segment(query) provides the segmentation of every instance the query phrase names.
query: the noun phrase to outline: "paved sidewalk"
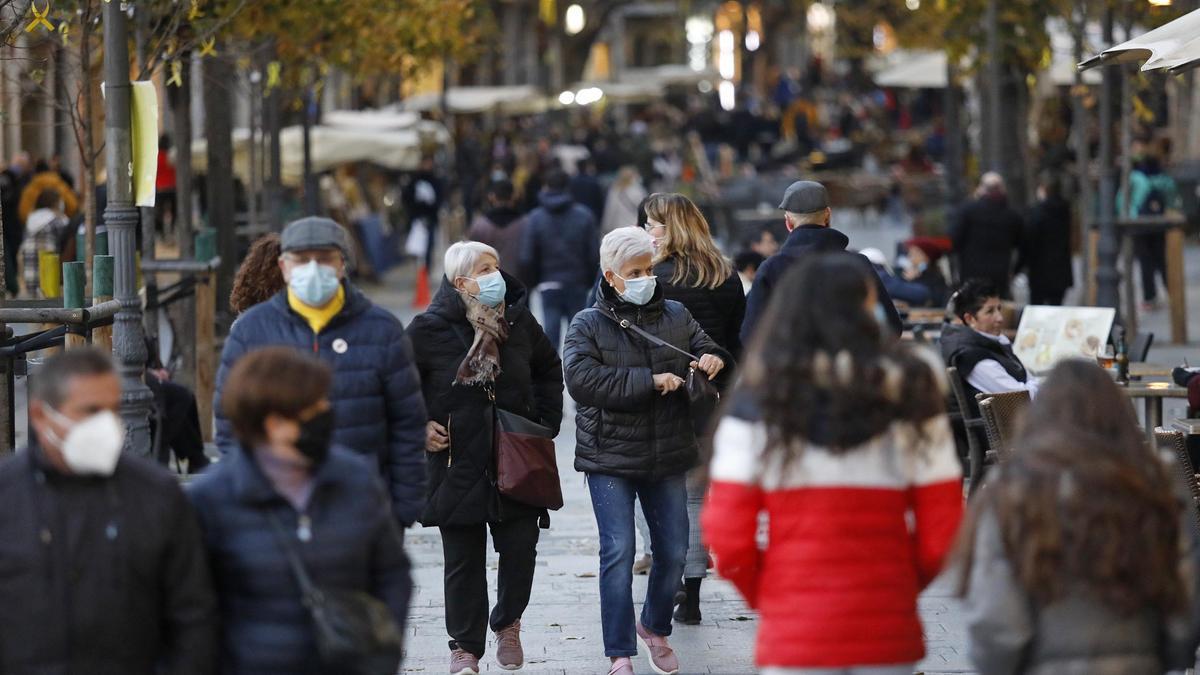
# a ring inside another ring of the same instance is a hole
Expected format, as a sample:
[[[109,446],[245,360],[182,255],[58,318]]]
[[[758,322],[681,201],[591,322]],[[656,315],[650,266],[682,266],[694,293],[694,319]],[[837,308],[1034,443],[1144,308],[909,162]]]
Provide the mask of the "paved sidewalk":
[[[522,622],[527,664],[521,673],[607,673],[608,661],[603,655],[598,588],[598,536],[583,476],[573,470],[574,434],[573,406],[568,403],[569,410],[556,446],[566,505],[551,515],[551,529],[542,531],[537,569],[531,602]],[[758,622],[730,583],[711,577],[702,587],[702,626],[677,626],[671,640],[680,657],[684,673],[753,674],[754,640]],[[448,651],[444,623],[441,541],[436,528],[418,528],[407,531],[406,546],[414,561],[417,587],[411,614],[405,673],[436,673],[448,671]],[[939,582],[921,598],[921,612],[926,628],[929,656],[921,666],[925,673],[973,673],[965,658],[961,617],[947,583]],[[373,298],[399,315],[407,324],[415,313],[411,306],[412,271],[410,267],[390,273],[386,285],[368,290]],[[497,558],[489,546],[488,581],[494,601]],[[494,646],[489,638],[488,651],[481,663],[482,672],[501,672],[492,659]],[[644,597],[646,577],[634,577],[634,598]],[[643,656],[633,662],[638,673],[652,673]]]

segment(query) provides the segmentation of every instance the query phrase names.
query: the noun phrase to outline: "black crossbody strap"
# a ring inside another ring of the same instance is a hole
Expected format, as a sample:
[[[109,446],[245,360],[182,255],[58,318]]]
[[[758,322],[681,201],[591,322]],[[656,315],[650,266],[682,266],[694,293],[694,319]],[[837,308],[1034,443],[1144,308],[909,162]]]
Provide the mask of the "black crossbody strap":
[[[274,514],[264,509],[263,513],[269,522],[276,537],[283,548],[293,572],[297,580],[307,604],[307,598],[317,594],[316,588],[308,574],[297,552],[289,539],[285,529]]]
[[[603,307],[596,307],[597,311],[616,323],[623,329],[630,330],[639,335],[654,345],[668,348],[688,357],[693,361],[699,361],[699,357],[675,346],[644,330],[629,320],[619,318],[615,313],[608,309]]]

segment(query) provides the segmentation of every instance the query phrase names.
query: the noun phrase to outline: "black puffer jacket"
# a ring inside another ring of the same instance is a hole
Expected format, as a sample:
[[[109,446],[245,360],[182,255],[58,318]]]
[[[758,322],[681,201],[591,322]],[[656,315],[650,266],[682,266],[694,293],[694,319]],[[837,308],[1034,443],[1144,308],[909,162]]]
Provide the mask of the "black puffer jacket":
[[[685,280],[677,284],[670,282],[676,271],[676,258],[669,258],[655,265],[654,271],[666,299],[678,301],[684,305],[707,335],[736,359],[741,356],[742,344],[739,334],[746,310],[746,297],[737,272],[731,272],[722,284],[714,289],[692,285]],[[728,364],[728,374],[732,373],[732,364]],[[724,370],[722,374],[729,378]]]
[[[428,499],[421,521],[426,526],[477,524],[521,517],[542,517],[544,524],[547,511],[519,504],[499,495],[495,483],[493,404],[481,387],[453,385],[456,374],[473,340],[474,330],[467,320],[465,306],[454,286],[445,279],[427,311],[415,317],[409,328],[429,418],[443,425],[449,431],[450,447],[444,452],[426,453],[429,480]],[[509,336],[500,349],[501,372],[495,383],[496,406],[558,431],[562,416],[562,364],[553,346],[526,307],[526,290],[513,276],[502,272],[507,286],[505,317],[509,324]]]
[[[578,406],[576,420],[577,425],[576,470],[642,480],[658,480],[686,472],[697,463],[697,447],[687,395],[682,388],[663,397],[655,390],[652,375],[666,372],[686,377],[689,359],[669,348],[651,345],[645,339],[621,327],[601,311],[604,307],[670,344],[698,356],[714,354],[731,364],[731,356],[708,336],[681,303],[664,299],[661,285],[646,306],[635,306],[620,299],[609,284],[601,279],[595,306],[576,315],[565,339],[564,362],[568,390]]]

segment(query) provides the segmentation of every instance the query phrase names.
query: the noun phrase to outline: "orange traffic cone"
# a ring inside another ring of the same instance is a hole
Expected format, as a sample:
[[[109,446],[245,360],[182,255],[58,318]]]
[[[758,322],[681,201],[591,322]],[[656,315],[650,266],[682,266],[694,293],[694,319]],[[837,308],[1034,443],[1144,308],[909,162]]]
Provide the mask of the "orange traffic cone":
[[[427,267],[421,266],[417,271],[416,287],[414,295],[413,307],[417,309],[424,309],[429,305],[431,298]]]

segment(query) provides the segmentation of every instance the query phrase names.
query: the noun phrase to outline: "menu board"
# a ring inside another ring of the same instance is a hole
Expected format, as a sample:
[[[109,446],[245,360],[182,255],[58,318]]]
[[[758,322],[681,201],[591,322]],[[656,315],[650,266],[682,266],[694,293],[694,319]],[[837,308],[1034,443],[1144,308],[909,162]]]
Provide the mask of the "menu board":
[[[1039,375],[1048,371],[1061,360],[1072,358],[1095,359],[1105,348],[1115,317],[1115,310],[1111,308],[1083,307],[1027,306],[1024,310],[1013,346],[1014,352],[1028,369]]]

